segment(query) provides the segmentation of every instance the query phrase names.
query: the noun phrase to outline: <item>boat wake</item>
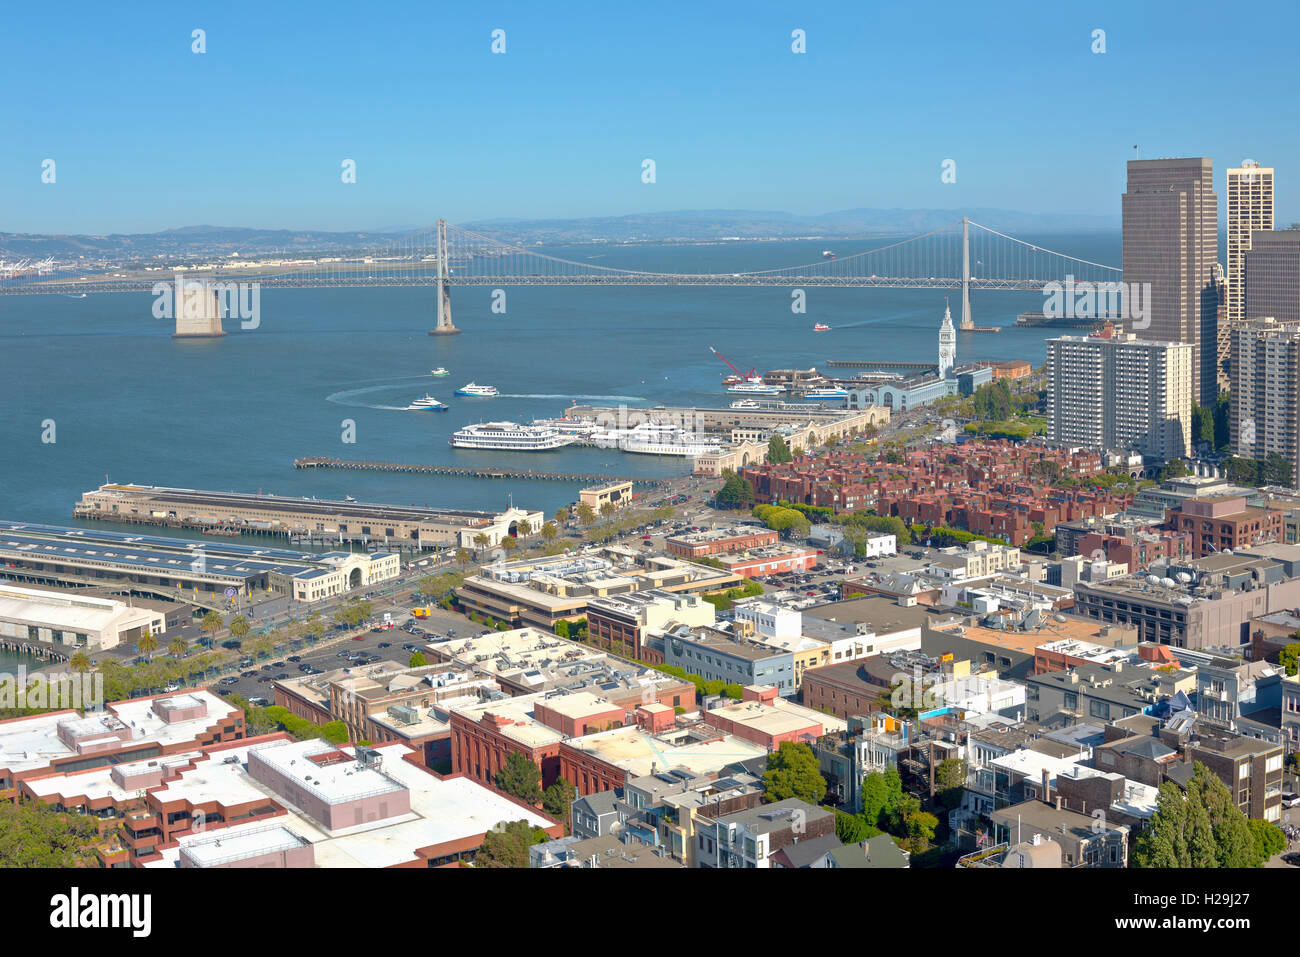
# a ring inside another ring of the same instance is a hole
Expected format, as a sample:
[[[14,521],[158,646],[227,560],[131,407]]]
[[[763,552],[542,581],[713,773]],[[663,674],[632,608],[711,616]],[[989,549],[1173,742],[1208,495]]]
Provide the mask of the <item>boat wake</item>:
[[[361,397],[378,392],[407,388],[404,384],[388,384],[363,388],[338,391],[326,397],[326,401],[350,407],[384,410],[407,411],[407,407],[380,404],[364,401]],[[420,381],[426,377],[419,377],[419,379],[404,378],[403,382]]]

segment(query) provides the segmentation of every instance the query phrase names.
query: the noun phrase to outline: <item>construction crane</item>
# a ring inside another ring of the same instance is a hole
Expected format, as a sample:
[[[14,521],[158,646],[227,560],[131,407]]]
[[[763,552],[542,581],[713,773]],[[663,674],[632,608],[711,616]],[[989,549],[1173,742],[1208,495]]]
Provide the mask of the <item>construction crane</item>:
[[[751,368],[748,373],[743,373],[723,355],[710,345],[709,350],[736,373],[734,381],[743,382],[762,382],[762,377],[758,375],[755,368]],[[723,381],[731,381],[729,376],[729,379]]]

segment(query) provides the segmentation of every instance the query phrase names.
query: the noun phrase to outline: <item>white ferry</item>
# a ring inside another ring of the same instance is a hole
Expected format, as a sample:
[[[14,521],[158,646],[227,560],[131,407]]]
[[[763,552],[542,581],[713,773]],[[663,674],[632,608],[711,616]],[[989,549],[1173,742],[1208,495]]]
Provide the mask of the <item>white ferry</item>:
[[[448,411],[449,407],[443,404],[437,399],[427,395],[424,397],[416,399],[407,407],[407,410],[416,411]]]
[[[443,377],[449,375],[449,371],[442,367],[440,367],[430,370],[429,375],[436,377]]]
[[[562,435],[553,427],[525,425],[511,422],[491,422],[467,426],[453,434],[448,443],[454,447],[487,450],[520,451],[539,451],[556,449],[576,442],[575,436]]]
[[[745,382],[732,385],[726,389],[727,393],[746,394],[776,395],[786,391],[783,385],[770,385],[760,382]]]
[[[675,431],[668,434],[637,436],[630,436],[621,444],[622,450],[629,453],[693,457],[720,450],[720,442],[707,436],[684,431]]]
[[[850,393],[848,389],[837,387],[825,387],[811,390],[805,393],[805,398],[810,400],[847,399]]]
[[[498,390],[492,386],[481,386],[471,382],[456,390],[455,394],[459,396],[478,397],[494,397],[499,395]]]

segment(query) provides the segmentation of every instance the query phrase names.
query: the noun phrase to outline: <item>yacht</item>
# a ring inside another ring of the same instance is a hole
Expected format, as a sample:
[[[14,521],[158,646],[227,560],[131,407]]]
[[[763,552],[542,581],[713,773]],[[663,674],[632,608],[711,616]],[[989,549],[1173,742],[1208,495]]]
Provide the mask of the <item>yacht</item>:
[[[829,331],[830,329],[829,325],[818,323],[814,325],[814,332],[820,332]]]
[[[440,367],[430,370],[430,375],[436,377],[441,377],[449,375],[449,371],[442,367]]]
[[[760,382],[744,382],[729,386],[726,391],[730,393],[743,394],[777,395],[785,391],[784,386],[776,385],[770,385]]]
[[[478,397],[494,397],[499,395],[498,390],[492,386],[481,386],[471,382],[456,390],[455,394],[459,396]]]
[[[453,447],[489,450],[522,451],[539,451],[556,449],[573,443],[577,440],[575,436],[561,434],[556,428],[545,426],[523,425],[511,422],[491,422],[467,426],[454,433],[448,441]]]
[[[449,407],[443,404],[434,397],[426,395],[427,396],[414,400],[407,408],[407,410],[418,411],[447,411]]]

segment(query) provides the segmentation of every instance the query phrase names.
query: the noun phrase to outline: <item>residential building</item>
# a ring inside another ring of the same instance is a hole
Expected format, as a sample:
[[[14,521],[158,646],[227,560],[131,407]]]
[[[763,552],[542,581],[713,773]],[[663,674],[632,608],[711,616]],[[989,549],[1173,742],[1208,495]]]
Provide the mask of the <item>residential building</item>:
[[[701,817],[697,822],[695,851],[697,866],[704,868],[773,868],[773,854],[804,841],[812,841],[835,833],[834,814],[796,798],[791,798],[714,818]]]
[[[1289,486],[1300,480],[1300,412],[1296,398],[1300,393],[1300,320],[1280,321],[1269,315],[1240,321],[1231,328],[1231,378],[1230,439],[1233,455],[1263,461],[1271,454],[1280,455],[1291,468]],[[1300,257],[1291,275],[1292,284],[1300,283],[1300,262]]]
[[[712,625],[715,620],[715,606],[698,595],[676,593],[653,589],[648,591],[590,599],[587,609],[587,641],[617,655],[642,661],[646,660],[644,641],[649,632],[655,630],[671,630],[682,625],[690,627]]]
[[[665,661],[668,665],[684,668],[688,674],[698,674],[707,681],[717,680],[729,684],[773,686],[781,696],[792,696],[797,692],[792,653],[708,627],[682,628],[664,635]]]
[[[1227,255],[1225,308],[1223,319],[1229,325],[1247,319],[1245,296],[1246,256],[1252,247],[1252,233],[1259,231],[1272,231],[1274,227],[1274,169],[1262,167],[1252,161],[1243,161],[1242,167],[1227,169],[1226,211]],[[1220,362],[1228,359],[1229,355],[1220,355]]]
[[[1170,520],[1176,530],[1191,535],[1192,556],[1198,558],[1229,550],[1234,551],[1256,545],[1283,542],[1283,512],[1278,509],[1248,506],[1244,497],[1229,495],[1219,495],[1186,499]]]
[[[993,826],[995,844],[1013,844],[1053,842],[1061,848],[1061,867],[1123,868],[1127,866],[1129,827],[1122,825],[1113,826],[1090,815],[1057,807],[1039,800],[1029,800],[994,811],[990,816]]]

